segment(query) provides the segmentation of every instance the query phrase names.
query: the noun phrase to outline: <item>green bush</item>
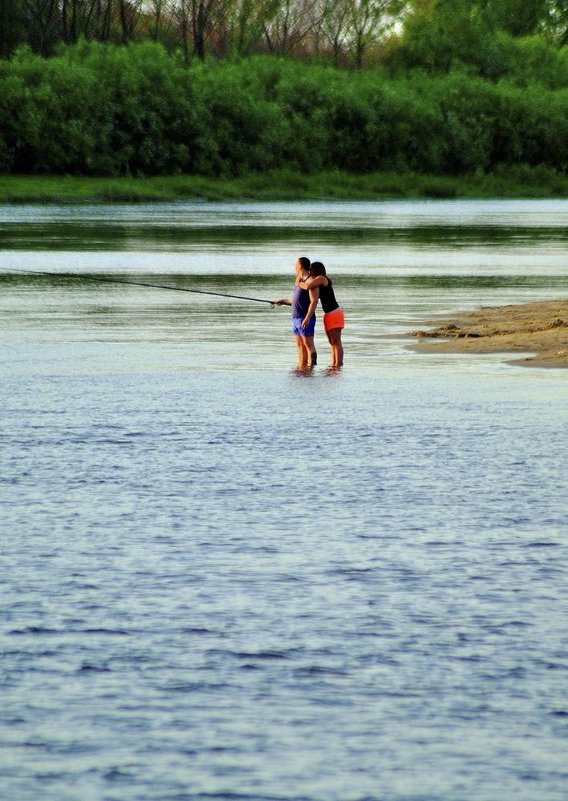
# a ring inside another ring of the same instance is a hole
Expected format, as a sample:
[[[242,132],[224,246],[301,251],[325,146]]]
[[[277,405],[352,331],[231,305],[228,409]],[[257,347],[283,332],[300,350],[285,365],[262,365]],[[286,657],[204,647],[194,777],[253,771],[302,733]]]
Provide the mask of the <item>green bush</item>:
[[[269,169],[280,164],[280,158],[287,132],[276,103],[265,98],[260,87],[251,85],[250,75],[237,64],[225,63],[214,63],[210,65],[197,65],[190,72],[201,112],[201,136],[204,143],[200,173],[216,175],[233,175]]]
[[[443,173],[458,174],[487,170],[491,166],[495,120],[495,106],[498,92],[490,83],[462,74],[452,74],[440,79],[433,88],[438,106],[444,121],[443,140],[444,166]]]
[[[189,68],[152,42],[126,46],[80,43],[45,61],[28,50],[19,50],[11,61],[0,61],[0,170],[4,172],[104,175],[149,175],[180,174],[229,177],[271,171],[315,173],[323,170],[365,174],[381,171],[409,171],[443,176],[490,171],[501,165],[543,166],[562,174],[568,166],[568,88],[548,89],[541,83],[518,86],[504,79],[497,83],[458,70],[437,76],[419,71],[394,78],[382,69],[350,72],[319,64],[304,64],[268,56],[235,61],[197,63]]]
[[[187,71],[173,58],[167,55],[161,46],[147,42],[123,47],[96,45],[83,45],[80,57],[83,64],[90,70],[105,91],[99,102],[109,130],[108,156],[112,161],[113,172],[132,174],[158,174],[180,170],[191,170],[200,157],[198,139],[199,135],[198,114]]]
[[[531,166],[544,165],[564,173],[568,165],[568,89],[558,93],[544,92],[538,87],[520,89],[512,87],[502,87],[498,99],[498,109],[494,145],[493,163],[506,165],[515,164],[525,164]]]
[[[500,31],[494,37],[483,72],[489,77],[496,80],[503,80],[521,86],[540,84],[550,89],[568,88],[568,47],[557,48],[539,36],[516,38]]]
[[[381,76],[369,73],[364,90],[373,111],[372,130],[369,136],[369,168],[376,170],[413,170],[421,172],[437,172],[443,169],[441,146],[443,142],[442,135],[442,121],[440,111],[428,96],[432,87],[419,79],[388,81]]]

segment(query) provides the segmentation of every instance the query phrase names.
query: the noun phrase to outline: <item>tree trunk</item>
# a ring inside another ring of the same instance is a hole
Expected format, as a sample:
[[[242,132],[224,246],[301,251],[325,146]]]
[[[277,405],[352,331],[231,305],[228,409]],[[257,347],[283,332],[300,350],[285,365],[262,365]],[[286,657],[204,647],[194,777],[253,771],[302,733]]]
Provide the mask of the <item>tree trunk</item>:
[[[202,61],[205,59],[205,27],[206,17],[204,4],[203,0],[200,0],[198,5],[196,14],[194,16],[194,51],[198,58]]]
[[[128,18],[126,4],[126,0],[119,0],[119,13],[121,28],[121,38],[124,45],[128,42],[130,35],[130,30],[128,22]]]

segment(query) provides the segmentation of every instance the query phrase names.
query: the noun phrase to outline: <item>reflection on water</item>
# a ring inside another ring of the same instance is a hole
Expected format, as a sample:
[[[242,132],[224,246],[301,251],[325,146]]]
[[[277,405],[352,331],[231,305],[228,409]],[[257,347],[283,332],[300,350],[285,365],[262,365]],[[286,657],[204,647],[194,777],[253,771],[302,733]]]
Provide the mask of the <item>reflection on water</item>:
[[[564,247],[568,239],[565,201],[452,202],[430,201],[422,202],[380,203],[222,204],[183,203],[151,206],[7,207],[0,209],[0,248],[7,250],[126,250],[183,252],[198,249],[241,247],[256,249],[269,241],[278,246],[297,247],[299,239],[315,247],[364,248],[415,246],[435,248],[443,251],[481,246],[491,248],[504,246],[529,247],[542,243]]]
[[[66,221],[49,223],[49,238],[46,239],[45,223],[11,223],[3,225],[0,243],[1,249],[24,250],[45,250],[47,246],[65,251],[82,250],[103,251],[109,249],[123,250],[182,251],[200,248],[243,246],[255,248],[269,240],[281,246],[297,242],[300,223],[293,225],[256,225],[220,226],[214,222],[193,227],[184,223],[163,225],[141,223],[137,225],[95,221]],[[416,245],[444,250],[482,246],[490,248],[507,245],[532,247],[540,242],[565,246],[568,241],[568,232],[564,227],[500,226],[483,225],[458,227],[450,225],[406,227],[398,229],[382,226],[380,220],[360,227],[360,220],[354,220],[354,227],[345,228],[344,219],[340,227],[335,227],[331,221],[322,220],[319,226],[314,224],[309,228],[303,228],[303,236],[308,242],[330,247],[353,248],[364,243],[366,248]]]
[[[567,288],[566,202],[555,203],[177,204],[170,206],[0,207],[0,361],[1,620],[0,797],[25,801],[222,801],[447,801],[466,800],[560,801],[567,794],[565,756],[568,673],[565,601],[568,579],[566,371],[509,368],[500,356],[430,356],[415,354],[394,336],[429,317],[459,309],[563,296]],[[332,376],[326,371],[328,343],[318,327],[319,366],[306,380],[296,377],[288,308],[177,290],[225,292],[269,299],[290,293],[294,258],[303,253],[326,262],[347,315],[346,368]],[[104,277],[173,285],[176,291],[92,281]],[[15,273],[25,269],[76,274],[74,278]]]

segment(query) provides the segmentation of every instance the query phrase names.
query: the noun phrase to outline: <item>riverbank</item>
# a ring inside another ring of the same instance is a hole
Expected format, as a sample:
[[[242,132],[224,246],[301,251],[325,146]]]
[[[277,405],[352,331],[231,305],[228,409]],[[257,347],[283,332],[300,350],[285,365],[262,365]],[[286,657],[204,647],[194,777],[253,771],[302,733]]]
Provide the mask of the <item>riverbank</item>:
[[[568,177],[560,176],[549,170],[534,170],[527,168],[504,174],[460,176],[456,177],[424,175],[413,173],[379,173],[357,175],[336,171],[308,175],[289,171],[274,171],[227,179],[196,176],[177,176],[130,178],[18,175],[0,176],[0,203],[172,202],[178,200],[204,200],[208,201],[255,200],[269,201],[338,199],[345,200],[409,199],[522,198],[568,197]]]
[[[426,353],[472,353],[519,352],[536,354],[516,359],[511,362],[520,365],[550,367],[568,367],[568,300],[558,300],[491,308],[484,308],[477,311],[461,314],[451,319],[440,321],[434,329],[413,331],[410,335],[419,339],[416,349]],[[437,339],[443,340],[439,342],[431,341]]]

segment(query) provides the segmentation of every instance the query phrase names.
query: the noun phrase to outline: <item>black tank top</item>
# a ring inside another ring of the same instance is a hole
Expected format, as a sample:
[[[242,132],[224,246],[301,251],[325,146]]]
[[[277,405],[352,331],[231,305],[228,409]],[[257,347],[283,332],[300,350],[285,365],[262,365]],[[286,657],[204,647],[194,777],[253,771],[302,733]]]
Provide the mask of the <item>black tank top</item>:
[[[327,286],[322,285],[319,289],[320,289],[319,297],[324,313],[329,313],[339,308],[339,304],[337,303],[332,285],[331,279],[328,278],[328,282]]]

